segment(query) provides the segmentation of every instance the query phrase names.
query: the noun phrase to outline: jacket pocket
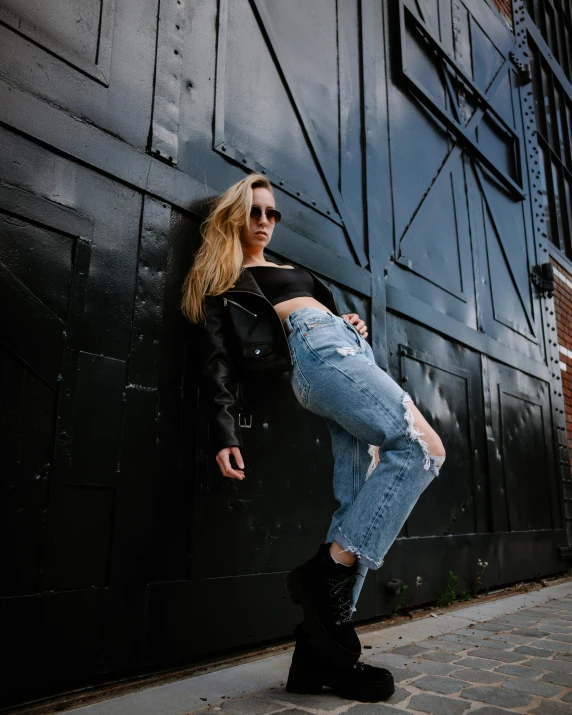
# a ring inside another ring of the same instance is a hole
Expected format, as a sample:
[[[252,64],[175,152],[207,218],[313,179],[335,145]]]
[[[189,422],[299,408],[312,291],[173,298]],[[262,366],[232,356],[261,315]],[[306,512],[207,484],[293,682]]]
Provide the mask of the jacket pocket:
[[[260,342],[247,345],[243,346],[243,357],[248,358],[261,358],[271,353],[272,351],[272,342]]]

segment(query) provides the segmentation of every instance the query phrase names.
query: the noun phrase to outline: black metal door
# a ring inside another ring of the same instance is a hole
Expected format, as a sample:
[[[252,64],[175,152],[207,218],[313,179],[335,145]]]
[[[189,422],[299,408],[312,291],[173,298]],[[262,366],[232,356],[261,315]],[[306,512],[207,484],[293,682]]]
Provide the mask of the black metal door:
[[[0,256],[2,397],[0,411],[2,494],[2,569],[0,609],[5,645],[10,654],[2,682],[2,696],[20,700],[143,662],[138,644],[144,640],[145,575],[135,584],[136,551],[130,544],[148,540],[136,519],[139,506],[144,505],[145,473],[130,481],[128,442],[135,425],[129,419],[130,396],[128,385],[140,225],[151,202],[136,187],[148,173],[141,169],[150,123],[154,63],[156,2],[19,2],[0,2]],[[140,409],[137,428],[144,425]]]
[[[136,260],[141,197],[126,187],[105,179],[23,139],[14,140],[3,128],[0,133],[3,150],[0,162],[0,260],[2,300],[2,499],[3,573],[0,606],[4,633],[12,655],[9,676],[3,680],[3,688],[26,688],[26,673],[32,673],[34,688],[44,688],[64,673],[67,681],[105,669],[105,643],[112,620],[106,611],[115,584],[115,598],[122,599],[115,568],[125,514],[121,515],[120,455],[134,273],[125,269]]]
[[[554,428],[561,404],[556,345],[544,333],[553,326],[546,318],[553,305],[534,286],[530,278],[535,266],[548,260],[540,222],[534,220],[529,175],[536,175],[536,146],[530,129],[529,94],[515,37],[488,3],[398,1],[392,4],[387,16],[388,97],[386,106],[388,149],[384,157],[391,180],[385,187],[387,252],[388,345],[395,371],[443,437],[449,455],[442,476],[423,496],[405,527],[403,536],[428,539],[424,545],[405,539],[395,546],[379,579],[401,573],[404,553],[410,558],[407,580],[412,585],[417,568],[432,593],[442,590],[445,571],[454,570],[460,577],[460,587],[469,590],[477,574],[479,557],[493,565],[486,577],[497,583],[533,576],[546,558],[558,570],[557,545],[567,542],[563,528],[560,476]],[[422,552],[444,554],[439,575],[423,572]],[[388,604],[381,585],[380,604]]]

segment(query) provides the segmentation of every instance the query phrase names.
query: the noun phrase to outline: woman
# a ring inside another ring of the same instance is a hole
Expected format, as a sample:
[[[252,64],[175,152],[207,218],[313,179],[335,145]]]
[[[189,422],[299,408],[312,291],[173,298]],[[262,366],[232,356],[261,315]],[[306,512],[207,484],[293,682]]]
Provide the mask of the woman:
[[[202,228],[203,242],[184,283],[182,309],[190,321],[202,325],[202,374],[209,391],[212,435],[222,476],[242,480],[246,477],[240,432],[239,380],[291,371],[291,386],[301,406],[324,417],[331,434],[334,459],[333,493],[340,504],[334,515],[325,541],[314,558],[293,570],[285,581],[294,601],[304,608],[304,621],[296,630],[296,645],[287,688],[296,692],[319,692],[324,684],[335,688],[339,694],[354,699],[376,701],[390,696],[394,689],[390,672],[358,662],[362,650],[351,619],[367,568],[378,569],[421,493],[438,473],[446,455],[441,440],[400,386],[376,365],[364,321],[354,313],[340,315],[330,290],[309,271],[288,265],[279,266],[266,260],[263,253],[281,216],[276,209],[271,184],[263,175],[251,174],[229,188],[217,202]]]

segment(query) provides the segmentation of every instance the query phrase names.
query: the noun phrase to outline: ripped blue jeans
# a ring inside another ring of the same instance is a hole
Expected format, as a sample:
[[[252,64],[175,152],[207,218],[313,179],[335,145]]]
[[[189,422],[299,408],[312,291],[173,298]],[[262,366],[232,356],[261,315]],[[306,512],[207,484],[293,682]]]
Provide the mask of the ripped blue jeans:
[[[294,310],[284,321],[293,362],[291,384],[297,399],[304,408],[325,418],[330,431],[334,461],[333,490],[340,507],[334,512],[325,542],[336,542],[358,559],[358,575],[353,593],[352,612],[355,608],[367,570],[378,568],[421,494],[438,473],[445,457],[432,456],[413,423],[413,415],[407,406],[410,396],[383,370],[376,365],[371,346],[348,321],[329,312],[314,307]],[[379,461],[375,467],[374,448],[379,446]]]

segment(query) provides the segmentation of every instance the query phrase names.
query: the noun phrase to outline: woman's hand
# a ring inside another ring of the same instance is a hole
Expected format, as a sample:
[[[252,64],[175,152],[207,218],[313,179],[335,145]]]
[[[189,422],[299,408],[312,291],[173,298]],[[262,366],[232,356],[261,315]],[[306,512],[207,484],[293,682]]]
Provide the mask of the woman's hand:
[[[341,317],[346,320],[351,324],[354,325],[362,337],[366,338],[368,335],[367,326],[364,321],[360,319],[358,314],[354,313],[348,314],[341,314],[340,318]]]
[[[217,454],[216,459],[218,465],[223,476],[244,480],[244,462],[242,458],[240,448],[236,446],[222,448]],[[235,458],[238,469],[233,469],[230,463],[231,454]]]

